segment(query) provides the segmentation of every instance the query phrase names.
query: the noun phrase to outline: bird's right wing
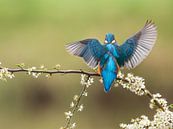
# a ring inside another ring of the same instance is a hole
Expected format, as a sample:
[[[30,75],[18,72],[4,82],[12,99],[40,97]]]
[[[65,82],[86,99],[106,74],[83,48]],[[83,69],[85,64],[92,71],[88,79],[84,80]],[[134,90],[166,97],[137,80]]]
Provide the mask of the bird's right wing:
[[[92,68],[95,68],[98,64],[98,63],[103,55],[107,52],[107,48],[106,50],[105,46],[101,45],[99,41],[96,39],[87,39],[79,41],[66,45],[67,52],[68,51],[70,54],[75,55],[81,57],[83,57],[84,61]]]
[[[130,69],[134,68],[139,64],[147,57],[155,43],[157,36],[157,30],[155,24],[151,21],[147,21],[144,27],[137,33],[131,37],[126,40],[118,49],[119,50],[120,58],[118,60],[119,65],[121,66],[125,66]]]

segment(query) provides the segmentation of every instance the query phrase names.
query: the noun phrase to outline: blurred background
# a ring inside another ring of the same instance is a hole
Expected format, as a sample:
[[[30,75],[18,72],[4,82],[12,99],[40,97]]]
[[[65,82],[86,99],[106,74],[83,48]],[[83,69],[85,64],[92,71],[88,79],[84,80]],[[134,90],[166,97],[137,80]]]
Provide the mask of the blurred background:
[[[169,103],[173,103],[173,78],[172,74],[173,70],[173,42],[173,0],[132,0],[74,0],[0,0],[0,60],[3,66],[10,67],[16,67],[15,65],[19,63],[24,63],[29,67],[34,66],[38,67],[43,64],[48,68],[53,68],[56,64],[60,64],[62,69],[82,69],[91,71],[82,60],[68,54],[64,49],[64,45],[70,42],[87,38],[97,38],[103,42],[105,33],[110,32],[114,33],[118,42],[121,43],[127,38],[139,30],[144,24],[147,19],[152,19],[158,27],[158,39],[156,45],[147,59],[135,69],[130,71],[137,75],[144,77],[146,80],[146,85],[149,90],[154,93],[159,92],[167,99]],[[18,73],[15,78],[6,82],[0,81],[0,129],[57,129],[65,124],[64,112],[68,110],[69,105],[72,100],[73,95],[79,93],[81,88],[80,83],[80,75],[56,75],[48,79],[43,76],[36,79],[23,73]],[[149,115],[151,119],[154,112],[150,110],[148,104],[150,100],[146,97],[139,97],[132,93],[121,88],[113,88],[107,95],[103,90],[103,86],[99,83],[99,79],[95,77],[95,83],[89,90],[88,96],[81,101],[84,103],[84,111],[76,116],[74,120],[77,124],[77,129],[92,129],[96,128],[103,129],[115,129],[119,128],[119,123],[124,122],[129,122],[131,118],[137,117],[143,114]]]

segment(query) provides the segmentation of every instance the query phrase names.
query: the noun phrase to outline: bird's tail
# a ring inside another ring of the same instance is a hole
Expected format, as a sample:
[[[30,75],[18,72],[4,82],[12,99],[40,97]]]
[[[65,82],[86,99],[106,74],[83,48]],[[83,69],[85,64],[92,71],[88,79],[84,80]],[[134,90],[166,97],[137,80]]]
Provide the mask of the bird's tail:
[[[103,83],[104,85],[104,89],[106,93],[109,92],[113,82],[117,77],[117,73],[115,72],[104,70],[102,72]]]

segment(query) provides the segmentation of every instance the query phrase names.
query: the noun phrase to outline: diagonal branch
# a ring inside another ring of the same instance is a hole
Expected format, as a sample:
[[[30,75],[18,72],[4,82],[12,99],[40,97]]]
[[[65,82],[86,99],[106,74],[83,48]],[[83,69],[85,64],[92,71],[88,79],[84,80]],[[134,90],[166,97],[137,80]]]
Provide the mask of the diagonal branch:
[[[73,115],[69,117],[71,118],[67,119],[66,124],[64,128],[67,129],[70,127],[71,122],[72,118],[74,115],[78,107],[83,96],[84,92],[86,92],[87,88],[87,84],[83,85],[83,87],[76,102],[74,108],[73,106],[72,113]],[[85,81],[88,82],[89,79],[91,77],[88,75]]]

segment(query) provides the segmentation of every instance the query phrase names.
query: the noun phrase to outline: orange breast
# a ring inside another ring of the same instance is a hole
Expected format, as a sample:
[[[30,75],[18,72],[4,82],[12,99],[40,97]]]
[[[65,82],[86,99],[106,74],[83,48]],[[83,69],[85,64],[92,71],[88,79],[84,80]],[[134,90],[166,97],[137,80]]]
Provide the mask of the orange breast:
[[[101,68],[99,63],[98,66],[97,73],[100,74],[101,74]]]

